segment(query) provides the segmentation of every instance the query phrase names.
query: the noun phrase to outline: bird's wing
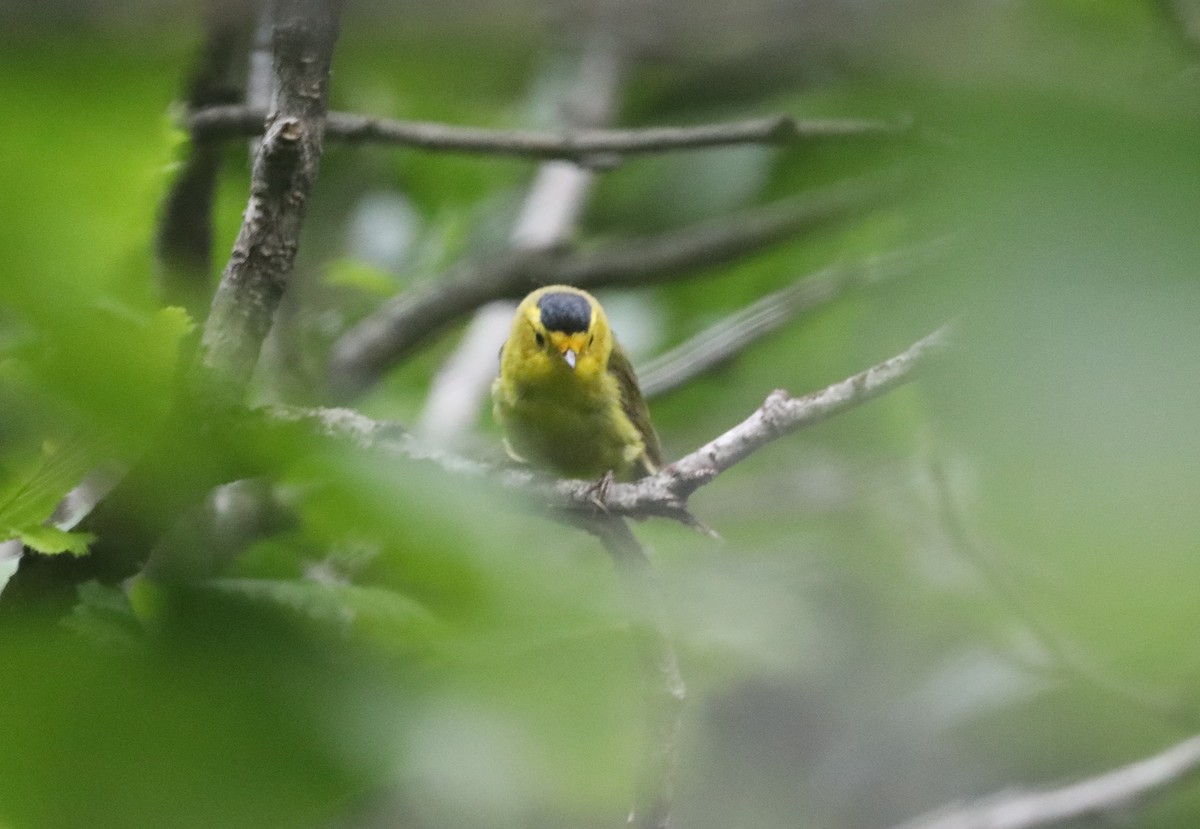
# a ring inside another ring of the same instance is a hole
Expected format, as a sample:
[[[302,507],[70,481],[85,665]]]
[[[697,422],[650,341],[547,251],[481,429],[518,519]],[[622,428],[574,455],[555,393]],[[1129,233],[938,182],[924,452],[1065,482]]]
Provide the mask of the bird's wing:
[[[658,471],[662,465],[661,448],[658,437],[651,423],[649,411],[640,391],[633,367],[620,345],[614,342],[607,369],[616,379],[620,391],[621,407],[624,413],[640,434],[645,446],[645,453],[642,474],[652,474]]]

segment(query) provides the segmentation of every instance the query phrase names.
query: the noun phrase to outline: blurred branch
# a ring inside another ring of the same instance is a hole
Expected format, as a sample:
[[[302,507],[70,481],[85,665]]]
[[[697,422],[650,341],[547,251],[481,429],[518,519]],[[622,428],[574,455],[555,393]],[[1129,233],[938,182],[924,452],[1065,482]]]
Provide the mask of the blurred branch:
[[[307,200],[316,177],[321,153],[330,66],[338,31],[341,0],[278,0],[274,8],[273,63],[276,93],[263,140],[253,165],[250,196],[242,226],[216,293],[203,336],[203,365],[235,393],[248,383],[292,270]]]
[[[928,258],[931,244],[879,255],[856,263],[835,265],[804,276],[785,287],[769,294],[725,318],[639,368],[640,388],[647,399],[665,394],[728,361],[752,345],[800,315],[819,309],[850,290],[909,274]]]
[[[1043,621],[1026,595],[1026,591],[1001,567],[997,566],[998,551],[994,551],[986,540],[970,530],[954,495],[945,459],[931,452],[928,467],[936,501],[935,507],[944,530],[955,550],[972,565],[998,599],[1005,603],[1041,648],[1058,674],[1070,676],[1137,706],[1169,722],[1179,724],[1181,712],[1178,705],[1164,696],[1139,688],[1108,674],[1076,646]]]
[[[212,217],[213,202],[224,149],[214,143],[193,141],[187,145],[187,157],[181,163],[163,203],[156,236],[160,289],[164,303],[184,306],[194,318],[202,318],[209,298],[213,240]],[[231,77],[238,55],[244,52],[253,6],[211,0],[206,9],[206,38],[187,85],[185,106],[189,114],[217,104],[236,101],[240,95]]]
[[[417,287],[392,299],[343,335],[334,345],[330,373],[332,387],[342,396],[354,395],[373,384],[389,367],[464,314],[496,299],[518,298],[536,286],[561,282],[588,289],[621,285],[641,285],[685,276],[751,255],[800,232],[848,216],[897,194],[903,182],[902,176],[894,174],[844,182],[745,211],[735,216],[706,221],[648,238],[630,240],[593,251],[573,253],[558,249],[516,250],[507,255],[458,268],[442,280]]]
[[[949,348],[950,328],[945,325],[897,355],[858,374],[801,397],[792,397],[782,390],[775,391],[746,420],[656,474],[632,483],[611,483],[598,492],[594,482],[551,479],[523,468],[502,468],[434,449],[419,442],[398,424],[377,422],[350,409],[310,409],[276,406],[264,410],[268,417],[278,422],[302,422],[324,436],[351,441],[365,448],[389,451],[409,459],[433,462],[451,474],[492,480],[503,489],[529,494],[551,507],[577,514],[594,515],[598,509],[607,515],[643,518],[653,516],[668,517],[702,529],[686,507],[689,496],[747,457],[785,435],[865,403],[913,379],[929,361]]]
[[[816,140],[902,136],[910,132],[911,124],[859,119],[802,119],[782,115],[692,126],[627,129],[569,129],[561,132],[485,129],[430,122],[395,120],[352,113],[330,112],[327,123],[327,137],[348,142],[390,144],[432,151],[484,154],[545,160],[556,159],[609,167],[615,157],[745,144],[785,145]],[[213,106],[189,114],[183,123],[197,141],[261,135],[266,114],[262,109],[236,105]]]
[[[1200,3],[1195,0],[1156,0],[1154,4],[1169,27],[1193,57],[1200,56]]]
[[[624,519],[612,516],[599,516],[584,523],[584,527],[599,539],[612,558],[625,594],[642,623],[635,631],[639,654],[646,674],[653,686],[648,715],[649,726],[638,782],[638,793],[627,824],[638,829],[664,829],[668,826],[672,805],[686,688],[679,667],[677,654],[670,637],[664,600],[655,572],[643,546]]]
[[[1182,781],[1200,770],[1200,736],[1193,736],[1156,755],[1061,788],[1029,793],[1000,793],[972,803],[949,807],[937,813],[902,824],[894,829],[1031,829],[1129,809],[1148,797]]]

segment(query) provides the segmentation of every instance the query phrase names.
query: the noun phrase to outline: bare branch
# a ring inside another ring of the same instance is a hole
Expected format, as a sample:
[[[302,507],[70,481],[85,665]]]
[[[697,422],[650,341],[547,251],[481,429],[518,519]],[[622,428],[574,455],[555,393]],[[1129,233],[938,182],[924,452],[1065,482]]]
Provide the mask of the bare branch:
[[[935,814],[905,823],[894,829],[1030,829],[1125,809],[1195,774],[1200,768],[1200,736],[1193,736],[1155,755],[1119,768],[1063,787],[1039,792],[997,794],[972,803],[950,807]]]
[[[782,390],[773,391],[758,409],[741,423],[654,475],[629,484],[615,484],[607,489],[603,507],[611,513],[637,517],[656,515],[671,517],[691,524],[695,521],[687,512],[687,500],[693,492],[750,455],[781,437],[869,401],[911,380],[919,368],[948,347],[949,327],[943,327],[918,341],[903,352],[860,373],[815,392],[799,397],[792,397]],[[577,482],[561,482],[557,488],[578,507],[586,506],[587,485]]]
[[[485,129],[431,122],[396,120],[351,113],[333,112],[328,114],[327,137],[353,143],[379,143],[432,151],[510,156],[540,160],[570,160],[587,165],[615,157],[745,144],[785,145],[816,140],[893,137],[907,134],[912,126],[906,122],[892,123],[863,119],[803,119],[780,115],[693,126],[657,127],[634,129],[572,129],[559,132]],[[261,135],[266,112],[251,107],[228,105],[210,107],[188,115],[184,125],[198,141]]]
[[[643,396],[649,399],[665,394],[728,361],[747,348],[801,315],[821,308],[854,288],[877,283],[910,273],[926,258],[927,250],[923,247],[891,252],[856,263],[838,264],[804,276],[785,287],[766,295],[650,361],[638,370]]]
[[[341,0],[279,0],[275,8],[274,63],[276,98],[253,169],[250,198],[239,234],[217,291],[203,337],[203,364],[228,388],[236,391],[247,384],[291,273],[308,196],[315,180],[321,153],[330,66],[337,33]]]
[[[948,347],[949,327],[943,327],[913,344],[907,350],[860,373],[808,395],[792,397],[782,391],[773,392],[761,406],[743,422],[654,475],[632,483],[609,484],[599,502],[594,482],[551,479],[523,468],[500,468],[428,447],[412,437],[398,424],[380,423],[349,409],[305,409],[274,406],[265,411],[274,420],[307,423],[324,435],[391,452],[409,459],[432,462],[451,474],[494,481],[500,488],[529,495],[551,508],[592,515],[599,508],[609,515],[642,518],[657,516],[671,518],[692,526],[698,526],[686,507],[690,495],[751,454],[783,436],[865,403],[913,379],[920,368]]]
[[[688,275],[700,269],[722,265],[757,252],[805,230],[845,217],[898,194],[903,179],[895,175],[844,182],[749,210],[732,217],[698,223],[682,229],[589,252],[573,254],[558,249],[518,250],[482,263],[462,266],[441,280],[418,287],[396,297],[348,331],[334,344],[330,373],[332,388],[342,396],[350,396],[370,386],[392,365],[465,314],[493,300],[518,298],[536,286],[562,282],[589,289],[622,285],[641,285]]]

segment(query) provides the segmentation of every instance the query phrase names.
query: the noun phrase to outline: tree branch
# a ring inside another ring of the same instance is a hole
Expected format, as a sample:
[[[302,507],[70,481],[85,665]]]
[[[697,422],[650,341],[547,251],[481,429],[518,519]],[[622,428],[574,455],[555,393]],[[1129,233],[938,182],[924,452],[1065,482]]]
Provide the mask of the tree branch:
[[[821,390],[797,398],[777,389],[746,420],[655,474],[633,483],[612,483],[598,496],[594,482],[575,480],[554,480],[523,468],[501,468],[431,448],[414,439],[400,424],[377,422],[350,409],[307,409],[292,407],[270,407],[265,412],[272,420],[305,423],[327,437],[352,441],[365,448],[381,449],[409,459],[432,462],[451,474],[492,480],[502,488],[531,496],[551,509],[591,515],[598,509],[609,515],[642,518],[653,516],[672,518],[694,527],[698,525],[686,507],[690,495],[745,458],[787,434],[819,422],[871,400],[913,379],[919,370],[949,346],[949,328],[944,326],[890,359]]]
[[[378,143],[434,151],[510,156],[538,160],[558,159],[593,165],[615,157],[745,144],[787,145],[801,142],[858,137],[872,138],[902,136],[912,128],[908,122],[891,123],[864,119],[804,119],[780,115],[692,126],[627,129],[569,129],[562,132],[488,129],[429,122],[388,119],[353,113],[330,112],[327,123],[327,137],[353,143]],[[211,106],[186,116],[184,125],[198,142],[262,134],[265,114],[261,109],[237,105]]]
[[[927,258],[928,250],[925,246],[888,253],[852,264],[837,264],[804,276],[785,287],[769,294],[725,318],[640,367],[638,373],[643,396],[648,399],[663,395],[728,361],[752,345],[799,316],[819,309],[852,289],[885,281],[910,273]]]
[[[736,216],[708,221],[640,240],[632,240],[590,252],[573,254],[560,249],[518,250],[482,263],[461,266],[442,280],[414,288],[390,300],[343,335],[333,346],[330,373],[332,391],[347,398],[371,386],[389,367],[463,315],[493,300],[518,298],[537,286],[561,282],[588,289],[625,285],[641,285],[675,278],[750,255],[808,229],[843,218],[897,194],[904,180],[898,175],[892,175],[848,181],[748,210]]]
[[[687,501],[692,493],[747,457],[785,435],[867,402],[913,379],[917,371],[949,346],[949,328],[944,326],[915,343],[903,352],[858,374],[801,397],[792,397],[782,390],[773,391],[758,409],[742,422],[698,449],[669,465],[658,473],[633,483],[610,485],[603,501],[604,509],[611,513],[635,517],[656,515],[674,518],[690,524],[694,522],[687,510]],[[570,498],[576,508],[584,508],[589,487],[582,482],[560,482],[558,489]]]
[[[317,173],[321,153],[330,66],[338,31],[341,0],[277,0],[273,41],[273,61],[276,95],[252,173],[251,192],[244,220],[216,294],[203,336],[203,366],[213,372],[221,384],[236,393],[247,384],[291,273],[306,205]]]
[[[932,815],[905,823],[893,829],[1030,829],[1125,809],[1197,773],[1200,768],[1200,736],[1193,736],[1155,755],[1116,769],[1057,789],[1025,793],[1002,793],[960,806],[953,806]]]

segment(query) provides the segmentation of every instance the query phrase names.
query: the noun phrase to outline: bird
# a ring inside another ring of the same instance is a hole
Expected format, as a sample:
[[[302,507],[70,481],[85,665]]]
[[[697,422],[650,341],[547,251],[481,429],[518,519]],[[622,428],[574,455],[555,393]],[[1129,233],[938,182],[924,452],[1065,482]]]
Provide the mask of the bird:
[[[493,414],[505,434],[505,447],[510,457],[568,478],[632,481],[656,473],[662,466],[661,447],[629,359],[615,339],[602,306],[590,293],[567,285],[549,285],[529,293],[517,306],[509,335],[500,352],[500,374],[492,384]]]

